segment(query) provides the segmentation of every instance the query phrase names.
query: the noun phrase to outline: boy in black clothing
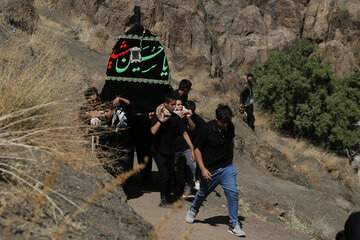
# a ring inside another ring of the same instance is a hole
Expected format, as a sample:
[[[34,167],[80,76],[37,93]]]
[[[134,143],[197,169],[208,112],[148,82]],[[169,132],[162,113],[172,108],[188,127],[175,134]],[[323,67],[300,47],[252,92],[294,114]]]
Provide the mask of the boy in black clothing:
[[[255,129],[255,124],[254,126],[255,118],[253,112],[253,90],[256,86],[256,82],[253,76],[253,74],[249,73],[243,84],[241,85],[240,90],[240,103],[242,108],[244,108],[247,114],[247,123],[250,128],[254,131]]]
[[[192,151],[191,155],[194,160],[193,145],[186,131],[186,126],[179,116],[173,112],[176,105],[176,97],[172,94],[165,95],[165,102],[157,108],[156,114],[153,115],[151,119],[151,132],[154,136],[152,148],[153,156],[158,168],[160,176],[160,194],[161,200],[159,206],[167,206],[170,201],[171,185],[171,177],[173,172],[174,166],[175,151],[174,140],[177,136],[182,135]]]
[[[97,130],[101,132],[99,141],[101,153],[97,154],[104,167],[109,173],[115,177],[121,173],[132,169],[133,163],[131,160],[131,155],[130,146],[131,148],[129,133],[129,129],[126,128],[126,112],[119,109],[115,109],[112,102],[107,102],[109,103],[105,103],[104,110],[104,115],[105,119],[102,125],[98,126]]]
[[[84,95],[86,100],[86,103],[82,106],[80,108],[80,112],[79,119],[86,125],[90,125],[91,121],[91,119],[100,118],[101,113],[98,111],[101,104],[101,101],[98,95],[98,91],[96,87],[91,87],[84,91]]]
[[[191,118],[195,125],[195,128],[192,132],[191,130],[189,135],[192,141],[194,141],[197,133],[201,126],[205,125],[206,121],[195,112],[196,110],[196,103],[190,100],[184,103],[184,107],[187,109],[192,111],[192,113]]]
[[[192,85],[191,81],[186,79],[182,79],[179,84],[179,88],[173,92],[176,98],[182,100],[183,105],[186,101],[187,101],[189,92],[190,92]]]

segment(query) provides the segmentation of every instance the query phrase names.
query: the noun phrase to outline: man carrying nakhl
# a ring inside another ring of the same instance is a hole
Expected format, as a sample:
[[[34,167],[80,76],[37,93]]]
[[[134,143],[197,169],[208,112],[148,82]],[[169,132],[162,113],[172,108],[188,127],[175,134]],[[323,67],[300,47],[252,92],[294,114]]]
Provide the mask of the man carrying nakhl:
[[[230,119],[234,116],[231,109],[228,105],[219,104],[216,110],[216,115],[215,120],[210,121],[203,126],[199,131],[194,144],[196,161],[201,171],[200,189],[196,194],[195,198],[186,216],[186,222],[193,223],[203,202],[211,192],[215,189],[218,184],[221,184],[227,199],[229,215],[229,232],[234,234],[237,236],[245,236],[245,232],[242,230],[238,221],[238,195],[236,177],[237,173],[233,163],[234,138],[235,136],[234,126]]]
[[[151,132],[154,136],[152,148],[153,156],[158,168],[160,177],[160,194],[161,200],[158,206],[165,207],[171,202],[171,194],[173,190],[171,184],[171,178],[173,174],[175,157],[175,150],[174,141],[176,137],[182,135],[191,150],[191,158],[194,159],[193,152],[193,145],[189,136],[186,131],[186,127],[184,123],[178,115],[174,111],[176,104],[176,98],[174,94],[166,94],[164,103],[157,107],[156,112],[151,118]]]

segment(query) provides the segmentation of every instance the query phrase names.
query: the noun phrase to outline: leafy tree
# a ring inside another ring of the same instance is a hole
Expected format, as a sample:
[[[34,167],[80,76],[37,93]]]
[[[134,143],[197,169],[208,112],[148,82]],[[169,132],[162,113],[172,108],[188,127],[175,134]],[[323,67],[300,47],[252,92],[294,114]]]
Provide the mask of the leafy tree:
[[[255,93],[258,105],[265,111],[272,114],[277,128],[296,137],[306,138],[325,148],[340,152],[343,148],[350,148],[360,142],[360,128],[356,125],[360,120],[360,73],[344,78],[334,78],[331,67],[327,64],[323,64],[321,58],[315,56],[311,56],[316,46],[314,42],[307,40],[295,40],[290,50],[286,53],[272,53],[264,64],[253,71],[258,83]]]

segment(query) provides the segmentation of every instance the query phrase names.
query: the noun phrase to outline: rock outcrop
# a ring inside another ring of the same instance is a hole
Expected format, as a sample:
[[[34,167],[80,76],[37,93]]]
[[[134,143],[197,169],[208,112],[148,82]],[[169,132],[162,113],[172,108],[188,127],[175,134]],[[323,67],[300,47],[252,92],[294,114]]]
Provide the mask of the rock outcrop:
[[[165,0],[131,1],[114,2],[109,0],[99,1],[92,0],[88,1],[82,0],[78,1],[48,0],[50,5],[72,16],[88,18],[93,24],[104,26],[113,35],[122,34],[127,28],[133,24],[133,7],[137,5],[141,6],[143,25],[148,28],[160,38],[162,43],[167,49],[170,62],[174,70],[179,71],[186,69],[201,69],[212,77],[223,77],[227,74],[231,74],[234,80],[234,72],[242,72],[247,71],[266,60],[269,53],[286,49],[294,39],[300,37],[312,39],[320,43],[319,48],[316,52],[333,66],[336,76],[346,76],[358,70],[359,62],[358,62],[360,11],[356,0],[346,1],[324,0],[283,0],[261,1],[256,0],[238,1],[171,1]]]

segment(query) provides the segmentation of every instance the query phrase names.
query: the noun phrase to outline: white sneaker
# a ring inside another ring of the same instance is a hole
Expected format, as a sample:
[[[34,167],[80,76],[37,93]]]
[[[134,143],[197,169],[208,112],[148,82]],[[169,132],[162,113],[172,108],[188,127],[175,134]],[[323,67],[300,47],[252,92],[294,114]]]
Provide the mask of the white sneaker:
[[[190,209],[187,214],[186,217],[186,222],[189,223],[193,223],[197,214],[197,213],[193,207],[190,207]]]
[[[246,236],[245,232],[241,229],[240,224],[238,222],[234,225],[236,226],[231,227],[233,226],[229,226],[229,230],[228,230],[229,232],[234,234],[239,237],[244,237]]]

